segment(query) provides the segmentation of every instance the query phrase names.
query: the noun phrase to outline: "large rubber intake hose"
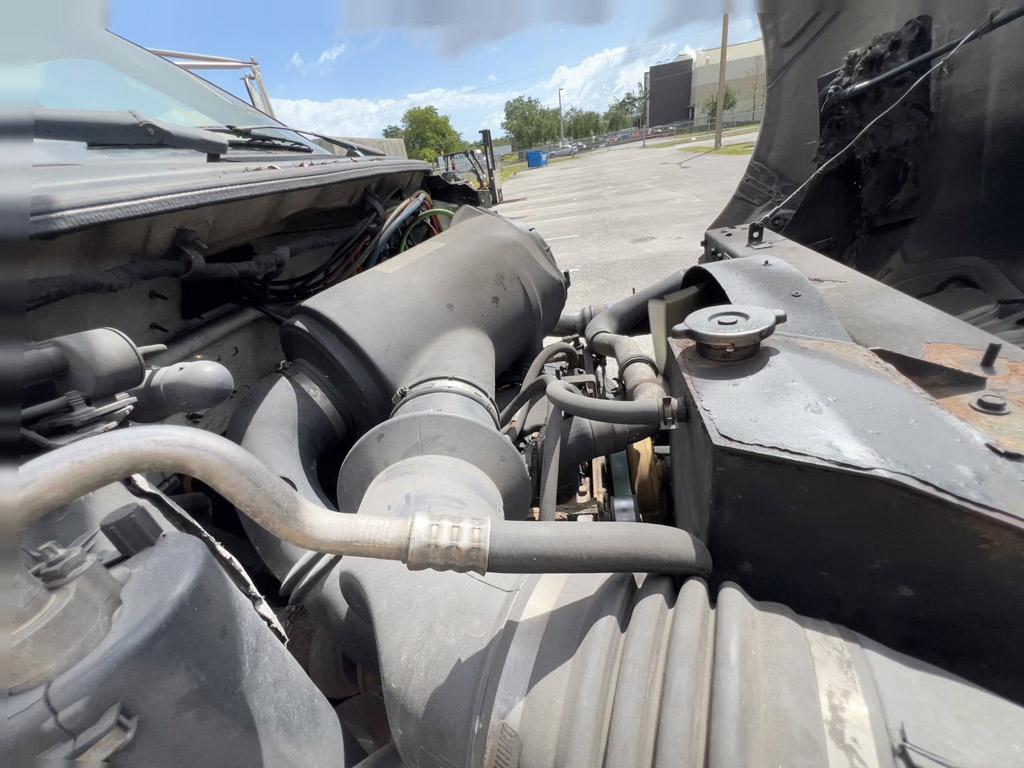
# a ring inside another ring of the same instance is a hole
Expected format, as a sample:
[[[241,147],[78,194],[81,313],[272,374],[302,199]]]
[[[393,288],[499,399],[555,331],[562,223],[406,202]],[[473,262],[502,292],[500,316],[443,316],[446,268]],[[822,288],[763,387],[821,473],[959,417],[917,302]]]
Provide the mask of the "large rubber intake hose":
[[[498,520],[460,515],[415,515],[409,518],[335,512],[303,498],[246,450],[225,438],[195,428],[159,425],[131,427],[81,440],[34,458],[19,468],[19,506],[14,522],[18,530],[85,494],[139,472],[176,472],[199,479],[221,494],[241,512],[278,537],[306,549],[334,554],[403,561],[418,569],[512,572],[627,572],[651,570],[679,574],[708,573],[711,560],[703,544],[679,529],[639,523],[546,523]],[[467,546],[473,550],[472,564],[467,565]]]

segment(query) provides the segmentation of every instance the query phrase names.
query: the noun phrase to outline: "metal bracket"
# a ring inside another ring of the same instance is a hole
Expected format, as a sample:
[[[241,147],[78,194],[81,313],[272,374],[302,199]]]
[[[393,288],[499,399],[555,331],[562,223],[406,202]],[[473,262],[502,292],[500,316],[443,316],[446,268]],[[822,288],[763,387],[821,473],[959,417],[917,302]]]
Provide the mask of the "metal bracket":
[[[752,248],[763,247],[769,247],[764,241],[764,226],[758,222],[754,222],[749,225],[748,232],[747,246]]]

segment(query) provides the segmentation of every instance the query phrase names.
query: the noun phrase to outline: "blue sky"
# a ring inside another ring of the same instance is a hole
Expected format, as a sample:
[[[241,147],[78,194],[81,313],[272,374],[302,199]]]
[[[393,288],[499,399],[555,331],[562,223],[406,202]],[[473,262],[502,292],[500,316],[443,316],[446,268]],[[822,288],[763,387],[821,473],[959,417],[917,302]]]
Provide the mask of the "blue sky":
[[[449,0],[427,3],[417,0],[178,0],[164,4],[141,0],[110,0],[108,28],[141,45],[248,59],[258,59],[279,118],[297,127],[345,136],[378,136],[385,125],[398,122],[407,107],[431,104],[452,117],[453,124],[468,140],[476,139],[479,128],[490,127],[498,136],[504,101],[520,94],[535,96],[548,105],[556,105],[558,87],[563,87],[563,106],[601,110],[638,81],[649,65],[670,60],[685,50],[717,47],[720,41],[722,0],[559,0]],[[760,36],[752,0],[732,0],[729,42],[742,42]],[[208,77],[238,93],[242,93],[237,74],[218,73]]]

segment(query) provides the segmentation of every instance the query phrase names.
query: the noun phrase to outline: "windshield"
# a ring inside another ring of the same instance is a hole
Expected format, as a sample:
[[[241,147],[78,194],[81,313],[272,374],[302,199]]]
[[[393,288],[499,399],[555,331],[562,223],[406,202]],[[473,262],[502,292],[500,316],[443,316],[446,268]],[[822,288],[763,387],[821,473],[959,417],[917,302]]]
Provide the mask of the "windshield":
[[[266,126],[260,133],[278,136],[307,145],[319,153],[325,150],[267,115],[208,82],[150,52],[107,31],[60,32],[55,34],[49,31],[40,35],[35,49],[38,53],[35,100],[39,107],[76,110],[138,111],[147,117],[172,124],[195,127],[253,125]]]

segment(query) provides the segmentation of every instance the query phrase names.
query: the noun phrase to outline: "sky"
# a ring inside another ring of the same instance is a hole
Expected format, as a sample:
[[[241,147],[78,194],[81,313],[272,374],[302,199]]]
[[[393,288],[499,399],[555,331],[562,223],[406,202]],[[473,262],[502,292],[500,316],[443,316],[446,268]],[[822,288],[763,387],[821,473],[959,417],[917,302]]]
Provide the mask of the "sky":
[[[671,60],[681,53],[719,46],[723,0],[580,0],[446,0],[428,3],[421,0],[179,0],[165,4],[141,0],[108,0],[108,29],[143,46],[258,60],[278,118],[295,127],[339,136],[376,137],[386,125],[399,123],[406,108],[431,104],[449,117],[464,139],[475,140],[483,127],[500,136],[504,102],[521,94],[537,97],[546,106],[558,106],[558,88],[562,88],[563,109],[575,107],[604,111],[610,102],[636,86],[649,66]],[[731,0],[729,42],[744,42],[761,36],[752,0]],[[241,96],[244,92],[236,72],[203,75]]]

